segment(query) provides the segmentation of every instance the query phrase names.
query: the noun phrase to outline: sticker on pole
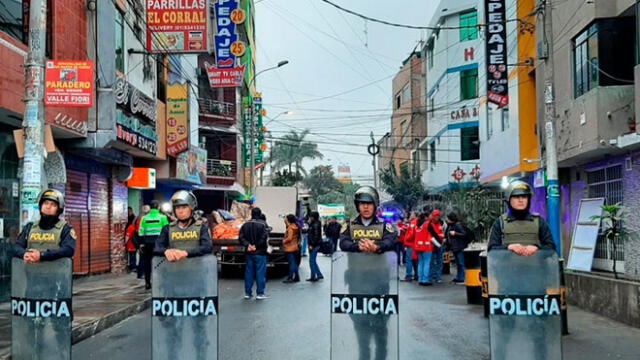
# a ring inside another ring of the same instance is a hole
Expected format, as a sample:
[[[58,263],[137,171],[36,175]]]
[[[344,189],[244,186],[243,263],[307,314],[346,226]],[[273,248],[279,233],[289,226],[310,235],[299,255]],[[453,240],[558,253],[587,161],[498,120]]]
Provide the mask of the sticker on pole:
[[[46,62],[45,85],[45,93],[44,100],[46,106],[85,107],[92,107],[94,102],[94,61],[87,61],[52,60]]]

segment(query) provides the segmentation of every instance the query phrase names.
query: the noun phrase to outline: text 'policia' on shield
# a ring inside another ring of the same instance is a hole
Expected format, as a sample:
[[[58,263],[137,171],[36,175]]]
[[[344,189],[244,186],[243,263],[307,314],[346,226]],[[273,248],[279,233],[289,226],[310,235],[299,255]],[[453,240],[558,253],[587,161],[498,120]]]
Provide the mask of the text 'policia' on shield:
[[[341,294],[332,294],[331,299],[332,313],[361,315],[398,315],[398,295],[363,295]]]

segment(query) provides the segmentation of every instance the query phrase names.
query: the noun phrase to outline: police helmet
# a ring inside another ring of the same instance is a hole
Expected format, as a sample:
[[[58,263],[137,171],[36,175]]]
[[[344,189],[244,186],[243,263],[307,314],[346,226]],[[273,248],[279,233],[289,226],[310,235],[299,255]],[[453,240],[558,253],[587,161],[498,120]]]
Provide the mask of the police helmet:
[[[360,202],[373,203],[376,209],[379,205],[379,196],[378,192],[374,187],[370,186],[362,186],[355,192],[354,199],[354,203],[357,211],[358,205]]]
[[[523,181],[518,180],[510,183],[507,192],[507,200],[514,196],[522,196],[522,195],[530,197],[532,196],[532,191],[531,186],[527,183]]]
[[[179,190],[172,196],[171,201],[174,211],[177,206],[184,205],[188,205],[194,211],[197,207],[197,200],[195,196],[191,191],[183,190]]]
[[[64,199],[64,195],[59,191],[55,189],[46,189],[40,193],[38,199],[38,203],[39,207],[42,207],[42,203],[46,200],[50,200],[56,202],[58,205],[58,215],[62,213],[64,210],[65,203]]]

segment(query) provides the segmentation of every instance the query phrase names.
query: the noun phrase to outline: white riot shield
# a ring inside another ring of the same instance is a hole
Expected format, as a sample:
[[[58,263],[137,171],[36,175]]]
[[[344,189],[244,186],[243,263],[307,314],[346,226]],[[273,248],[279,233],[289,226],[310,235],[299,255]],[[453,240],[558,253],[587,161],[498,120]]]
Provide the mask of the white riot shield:
[[[493,249],[488,254],[489,319],[490,327],[491,356],[493,360],[517,359],[522,360],[562,360],[561,332],[562,328],[561,313],[560,277],[556,252],[552,250],[539,250],[534,256],[528,257],[519,256],[509,250]]]
[[[199,360],[218,359],[218,284],[217,261],[215,256],[208,255],[201,257],[189,258],[176,262],[170,262],[161,256],[153,258],[152,283],[152,356],[153,360],[168,359],[190,359]]]
[[[71,359],[72,302],[72,260],[68,258],[31,264],[27,263],[15,257],[12,261],[11,296],[12,332],[11,352],[14,359]]]
[[[399,321],[398,276],[397,256],[395,252],[387,252],[383,254],[375,254],[336,252],[332,259],[331,304],[331,356],[333,360],[343,359],[354,360],[352,359],[368,360],[399,359]]]

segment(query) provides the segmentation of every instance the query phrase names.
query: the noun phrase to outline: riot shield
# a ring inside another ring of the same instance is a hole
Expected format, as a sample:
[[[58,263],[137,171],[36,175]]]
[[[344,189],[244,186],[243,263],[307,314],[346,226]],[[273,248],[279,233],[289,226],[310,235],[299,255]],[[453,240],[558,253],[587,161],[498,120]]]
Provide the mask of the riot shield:
[[[399,317],[397,256],[395,252],[387,252],[383,254],[375,254],[335,252],[332,259],[331,304],[331,356],[332,360],[345,359],[378,360],[399,358]]]
[[[519,256],[508,250],[493,249],[488,254],[489,319],[490,329],[491,356],[492,360],[514,359],[531,360],[562,360],[561,333],[562,328],[561,313],[560,281],[557,256],[554,250],[539,250],[534,256],[528,257]]]
[[[12,331],[11,353],[13,359],[71,359],[72,302],[72,260],[68,258],[32,264],[26,263],[22,259],[13,258],[12,263],[11,294]]]
[[[152,283],[152,356],[153,360],[166,359],[192,359],[196,360],[217,359],[218,355],[218,284],[217,261],[216,257],[209,255],[201,257],[189,258],[176,262],[169,262],[163,257],[157,257],[153,258]]]

